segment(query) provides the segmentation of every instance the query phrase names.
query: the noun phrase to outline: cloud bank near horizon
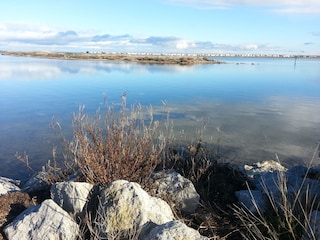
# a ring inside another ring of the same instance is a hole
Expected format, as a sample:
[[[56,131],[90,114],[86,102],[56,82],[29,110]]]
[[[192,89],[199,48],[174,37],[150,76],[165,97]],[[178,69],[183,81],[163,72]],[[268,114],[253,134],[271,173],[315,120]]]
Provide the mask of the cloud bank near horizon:
[[[256,7],[267,7],[269,11],[277,13],[292,14],[305,14],[320,13],[320,1],[316,0],[269,0],[265,1],[249,0],[166,0],[172,3],[184,5],[200,9],[208,9],[206,10],[215,9],[229,9],[237,7],[245,6]]]
[[[144,37],[127,34],[120,35],[102,34],[98,34],[83,32],[78,32],[74,30],[63,30],[48,26],[42,25],[35,25],[23,23],[0,23],[0,50],[37,50],[60,51],[93,51],[126,52],[156,52],[173,53],[177,52],[182,53],[209,53],[232,52],[273,52],[277,51],[277,47],[266,44],[249,43],[239,44],[230,44],[214,43],[210,41],[201,41],[184,39],[173,36],[148,36]]]

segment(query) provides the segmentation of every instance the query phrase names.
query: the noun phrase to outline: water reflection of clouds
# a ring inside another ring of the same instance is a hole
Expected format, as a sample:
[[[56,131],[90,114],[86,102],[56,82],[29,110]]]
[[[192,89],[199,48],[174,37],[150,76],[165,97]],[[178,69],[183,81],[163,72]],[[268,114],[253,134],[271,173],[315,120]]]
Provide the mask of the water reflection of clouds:
[[[221,137],[222,149],[230,154],[231,148],[237,160],[247,163],[274,158],[274,153],[281,154],[283,159],[290,159],[294,156],[300,159],[308,159],[315,141],[319,139],[320,134],[319,93],[319,84],[315,84],[301,71],[290,71],[278,64],[273,64],[282,71],[264,68],[263,62],[259,65],[237,66],[231,64],[217,65],[175,66],[142,65],[135,63],[117,63],[105,61],[82,61],[24,58],[11,59],[0,56],[0,80],[6,88],[0,88],[3,92],[0,97],[7,105],[2,105],[7,118],[15,119],[23,122],[27,120],[26,112],[30,111],[30,126],[36,126],[36,131],[42,128],[36,121],[43,120],[46,128],[53,112],[67,123],[70,119],[70,113],[76,111],[79,105],[85,104],[94,113],[97,106],[103,99],[101,92],[107,93],[110,101],[118,102],[120,94],[128,89],[128,105],[138,100],[145,106],[153,105],[156,120],[165,120],[167,109],[174,124],[174,128],[179,136],[179,130],[183,129],[188,138],[196,142],[196,129],[201,129],[206,125],[203,135],[203,141],[209,141],[218,142],[217,126],[221,131]],[[57,84],[47,84],[47,81],[22,84],[10,83],[11,79],[41,80],[52,79],[62,80]],[[21,133],[30,127],[20,127],[16,130],[20,133],[19,139],[23,139],[27,136]],[[167,108],[161,106],[161,99],[165,99],[169,102]],[[15,125],[15,121],[8,121],[3,117],[6,123]],[[40,136],[32,133],[35,138]],[[4,138],[0,142],[7,142]],[[3,123],[1,128],[6,128]]]
[[[319,107],[320,103],[319,99],[305,97],[297,98],[290,98],[286,96],[277,96],[275,97],[270,97],[263,103],[247,103],[231,104],[206,101],[202,102],[194,103],[190,106],[182,105],[180,109],[176,106],[174,109],[184,112],[187,116],[190,115],[190,119],[197,119],[205,117],[208,117],[212,119],[217,119],[225,117],[225,121],[229,118],[236,118],[240,116],[244,118],[262,121],[269,122],[272,127],[273,123],[283,124],[283,128],[291,132],[297,132],[305,130],[308,128],[317,129],[320,135],[320,118]]]
[[[109,73],[113,72],[130,73],[142,73],[140,74],[149,73],[179,73],[193,71],[193,66],[159,65],[153,65],[133,63],[128,63],[122,62],[116,63],[108,61],[93,61],[79,60],[81,61],[73,60],[57,60],[49,59],[51,60],[35,59],[30,58],[17,64],[15,61],[6,61],[1,58],[0,71],[0,79],[9,79],[14,78],[31,80],[42,79],[42,80],[58,78],[62,73],[71,74],[93,74],[99,72],[105,72]]]
[[[6,62],[2,61],[0,65],[0,80],[19,79],[33,80],[44,79],[51,79],[55,77],[56,75],[60,73],[60,69],[56,66],[53,66],[49,64],[43,64],[35,62],[25,62],[21,64],[18,64],[14,62]]]
[[[99,61],[95,62],[93,61],[89,63],[95,66],[94,67],[94,68],[100,71],[112,72],[117,71],[115,72],[133,73],[131,72],[138,73],[150,73],[155,72],[157,73],[162,72],[166,73],[185,72],[191,71],[195,68],[193,66],[189,66],[169,65],[155,65],[145,64],[131,63],[121,62],[117,63],[113,63],[109,61]]]
[[[238,149],[234,157],[237,162],[251,162],[272,159],[276,152],[285,163],[291,165],[300,161],[309,161],[312,156],[315,144],[320,139],[320,115],[318,109],[320,104],[319,100],[315,101],[308,98],[291,99],[287,97],[269,97],[263,104],[259,103],[241,103],[231,104],[210,100],[186,103],[179,105],[171,105],[167,107],[173,120],[175,129],[178,131],[182,128],[187,136],[195,141],[196,129],[201,129],[205,124],[205,128],[202,135],[204,141],[212,141],[216,142],[218,137],[217,126],[221,131],[221,140],[222,146],[227,152],[229,148]],[[154,107],[154,112],[160,114],[165,112],[162,106]],[[180,134],[176,131],[176,135]]]
[[[287,119],[288,123],[292,124],[292,129],[293,131],[303,127],[314,127],[320,125],[320,114],[319,109],[320,103],[319,99],[311,98],[294,98],[282,97],[278,96],[276,97],[270,97],[271,106],[277,107],[278,111],[282,111]]]

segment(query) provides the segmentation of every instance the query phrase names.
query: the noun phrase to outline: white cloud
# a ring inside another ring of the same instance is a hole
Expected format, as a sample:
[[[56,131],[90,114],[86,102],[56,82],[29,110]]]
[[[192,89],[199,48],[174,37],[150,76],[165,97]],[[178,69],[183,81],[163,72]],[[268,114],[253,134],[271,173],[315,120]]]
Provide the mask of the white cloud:
[[[279,13],[283,13],[292,14],[296,13],[309,14],[316,13],[314,14],[320,13],[320,5],[318,6],[304,6],[290,7],[286,7],[274,8],[273,11]]]
[[[246,44],[244,45],[240,45],[240,48],[247,50],[256,50],[260,47],[256,44]]]
[[[172,3],[181,4],[200,9],[226,9],[241,6],[264,7],[269,7],[267,8],[274,12],[285,13],[320,13],[320,1],[316,0],[267,0],[263,1],[255,0],[167,0]]]
[[[55,29],[49,26],[45,25],[38,24],[20,23],[14,23],[10,22],[8,23],[0,22],[0,40],[5,39],[18,39],[23,37],[26,38],[34,39],[53,36],[55,33]]]
[[[174,36],[151,36],[139,37],[127,34],[119,35],[115,35],[105,34],[99,35],[92,33],[89,34],[68,29],[63,29],[51,28],[45,25],[33,25],[22,23],[0,23],[0,50],[34,50],[57,51],[108,51],[117,52],[121,51],[136,52],[170,52],[203,53],[229,52],[260,51],[269,51],[275,48],[267,45],[263,45],[254,43],[248,43],[240,45],[234,44],[233,45],[214,43],[210,41],[199,41],[179,38]]]
[[[194,43],[189,41],[183,40],[179,41],[178,41],[175,46],[177,47],[175,48],[182,49],[186,49],[191,47],[194,46]]]
[[[315,37],[320,36],[320,32],[311,32],[312,37],[313,36],[317,36]]]

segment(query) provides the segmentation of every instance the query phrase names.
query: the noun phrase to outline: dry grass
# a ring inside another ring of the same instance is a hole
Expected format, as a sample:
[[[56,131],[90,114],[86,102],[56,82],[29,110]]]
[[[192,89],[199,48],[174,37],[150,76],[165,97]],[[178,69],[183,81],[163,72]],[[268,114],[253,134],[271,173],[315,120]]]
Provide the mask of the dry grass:
[[[239,218],[242,223],[240,231],[244,239],[269,239],[276,240],[280,239],[289,240],[304,239],[317,240],[311,224],[310,213],[315,210],[319,210],[319,197],[312,190],[315,186],[306,183],[309,170],[308,170],[298,190],[294,191],[288,186],[286,177],[283,172],[279,172],[276,179],[274,181],[277,187],[277,193],[269,191],[269,186],[263,181],[263,191],[268,204],[267,209],[263,210],[259,208],[255,200],[252,195],[252,201],[256,210],[256,214],[243,206],[234,206],[235,215]]]

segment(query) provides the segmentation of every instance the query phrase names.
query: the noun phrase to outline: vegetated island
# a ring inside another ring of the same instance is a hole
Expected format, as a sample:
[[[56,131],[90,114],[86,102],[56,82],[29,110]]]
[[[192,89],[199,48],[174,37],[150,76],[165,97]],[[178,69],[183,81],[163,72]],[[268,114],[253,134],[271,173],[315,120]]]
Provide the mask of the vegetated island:
[[[47,52],[39,51],[35,52],[15,51],[1,51],[0,53],[3,55],[13,56],[32,57],[69,60],[103,60],[123,62],[134,62],[144,64],[158,64],[162,65],[166,64],[175,65],[183,65],[206,64],[221,64],[225,62],[223,62],[211,59],[205,56],[191,55],[181,55],[159,54],[142,54],[120,53],[107,53],[103,52],[99,53],[92,53],[88,52],[82,53],[60,52]]]

